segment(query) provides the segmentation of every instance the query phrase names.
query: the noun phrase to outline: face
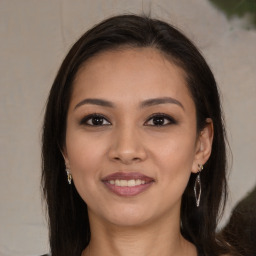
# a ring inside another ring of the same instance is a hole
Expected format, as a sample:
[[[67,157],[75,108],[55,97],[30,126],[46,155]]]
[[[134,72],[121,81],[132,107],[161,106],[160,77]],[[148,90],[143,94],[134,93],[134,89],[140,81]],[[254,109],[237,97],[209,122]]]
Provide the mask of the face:
[[[209,155],[205,153],[209,148],[211,137],[209,132],[203,131],[198,135],[196,129],[196,110],[186,84],[183,71],[155,49],[147,48],[118,50],[103,53],[89,60],[78,73],[74,83],[67,119],[66,144],[64,154],[66,165],[70,168],[75,186],[78,192],[87,205],[90,220],[97,219],[104,223],[128,226],[142,225],[151,222],[167,218],[179,218],[181,198],[189,179],[191,172],[197,172],[197,166],[204,163]]]

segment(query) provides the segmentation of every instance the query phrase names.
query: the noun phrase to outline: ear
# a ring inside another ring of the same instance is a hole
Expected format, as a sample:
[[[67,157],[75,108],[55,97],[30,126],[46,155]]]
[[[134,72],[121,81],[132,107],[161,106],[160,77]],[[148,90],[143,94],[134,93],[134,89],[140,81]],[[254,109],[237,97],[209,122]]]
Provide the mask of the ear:
[[[199,135],[197,139],[196,147],[196,151],[193,163],[192,170],[193,173],[197,173],[199,168],[197,167],[200,165],[204,165],[210,157],[212,149],[212,144],[214,133],[213,124],[212,119],[208,118],[207,117],[205,127],[201,130]]]
[[[64,159],[66,168],[69,169],[70,169],[70,165],[67,153],[66,147],[65,146],[61,149],[61,153]]]

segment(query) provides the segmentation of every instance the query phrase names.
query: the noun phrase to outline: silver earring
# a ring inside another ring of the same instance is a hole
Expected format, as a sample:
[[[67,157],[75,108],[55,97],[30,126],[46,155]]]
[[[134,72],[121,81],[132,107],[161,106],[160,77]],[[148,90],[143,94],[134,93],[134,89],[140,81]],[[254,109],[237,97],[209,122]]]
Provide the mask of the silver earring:
[[[200,204],[201,192],[201,185],[200,174],[203,169],[203,165],[198,165],[199,168],[197,177],[196,178],[194,186],[194,191],[196,203],[196,205],[198,208]]]
[[[66,167],[67,179],[70,186],[72,181],[72,176],[69,169],[67,168]]]

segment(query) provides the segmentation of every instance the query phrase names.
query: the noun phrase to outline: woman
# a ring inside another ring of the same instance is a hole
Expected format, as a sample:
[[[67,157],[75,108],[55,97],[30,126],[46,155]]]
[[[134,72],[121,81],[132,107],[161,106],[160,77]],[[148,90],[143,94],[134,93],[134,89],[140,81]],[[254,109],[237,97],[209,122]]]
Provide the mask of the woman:
[[[43,162],[42,185],[48,207],[51,256],[78,255],[86,256],[131,255],[168,255],[215,256],[231,252],[226,243],[216,236],[215,231],[218,217],[226,199],[226,168],[225,135],[217,86],[212,73],[204,59],[194,45],[182,34],[171,26],[161,21],[133,15],[122,15],[105,20],[87,32],[74,44],[62,64],[51,89],[46,110],[43,131],[43,143],[42,154]]]

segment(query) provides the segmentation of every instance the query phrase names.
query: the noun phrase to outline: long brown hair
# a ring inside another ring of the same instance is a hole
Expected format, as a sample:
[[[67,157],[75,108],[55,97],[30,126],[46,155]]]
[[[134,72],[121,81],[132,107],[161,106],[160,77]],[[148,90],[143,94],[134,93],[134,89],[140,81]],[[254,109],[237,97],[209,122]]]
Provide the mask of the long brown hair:
[[[207,117],[212,119],[214,128],[214,135],[211,155],[201,174],[202,193],[200,206],[196,208],[193,188],[196,176],[192,174],[182,198],[181,213],[181,234],[195,245],[200,253],[207,256],[215,256],[228,252],[226,245],[216,237],[215,233],[219,216],[225,203],[227,194],[226,181],[226,157],[225,132],[218,90],[214,77],[207,63],[193,43],[174,27],[162,21],[135,15],[122,15],[107,19],[86,32],[73,46],[62,63],[51,89],[47,104],[43,128],[42,145],[42,185],[48,208],[50,244],[52,256],[80,256],[82,251],[88,244],[90,240],[90,229],[86,204],[80,197],[73,184],[69,186],[66,179],[65,166],[61,151],[65,141],[67,112],[71,95],[73,82],[78,71],[88,59],[104,51],[112,50],[122,47],[151,47],[157,49],[185,71],[187,84],[189,90],[195,103],[197,116],[197,127],[198,133],[205,126]]]

